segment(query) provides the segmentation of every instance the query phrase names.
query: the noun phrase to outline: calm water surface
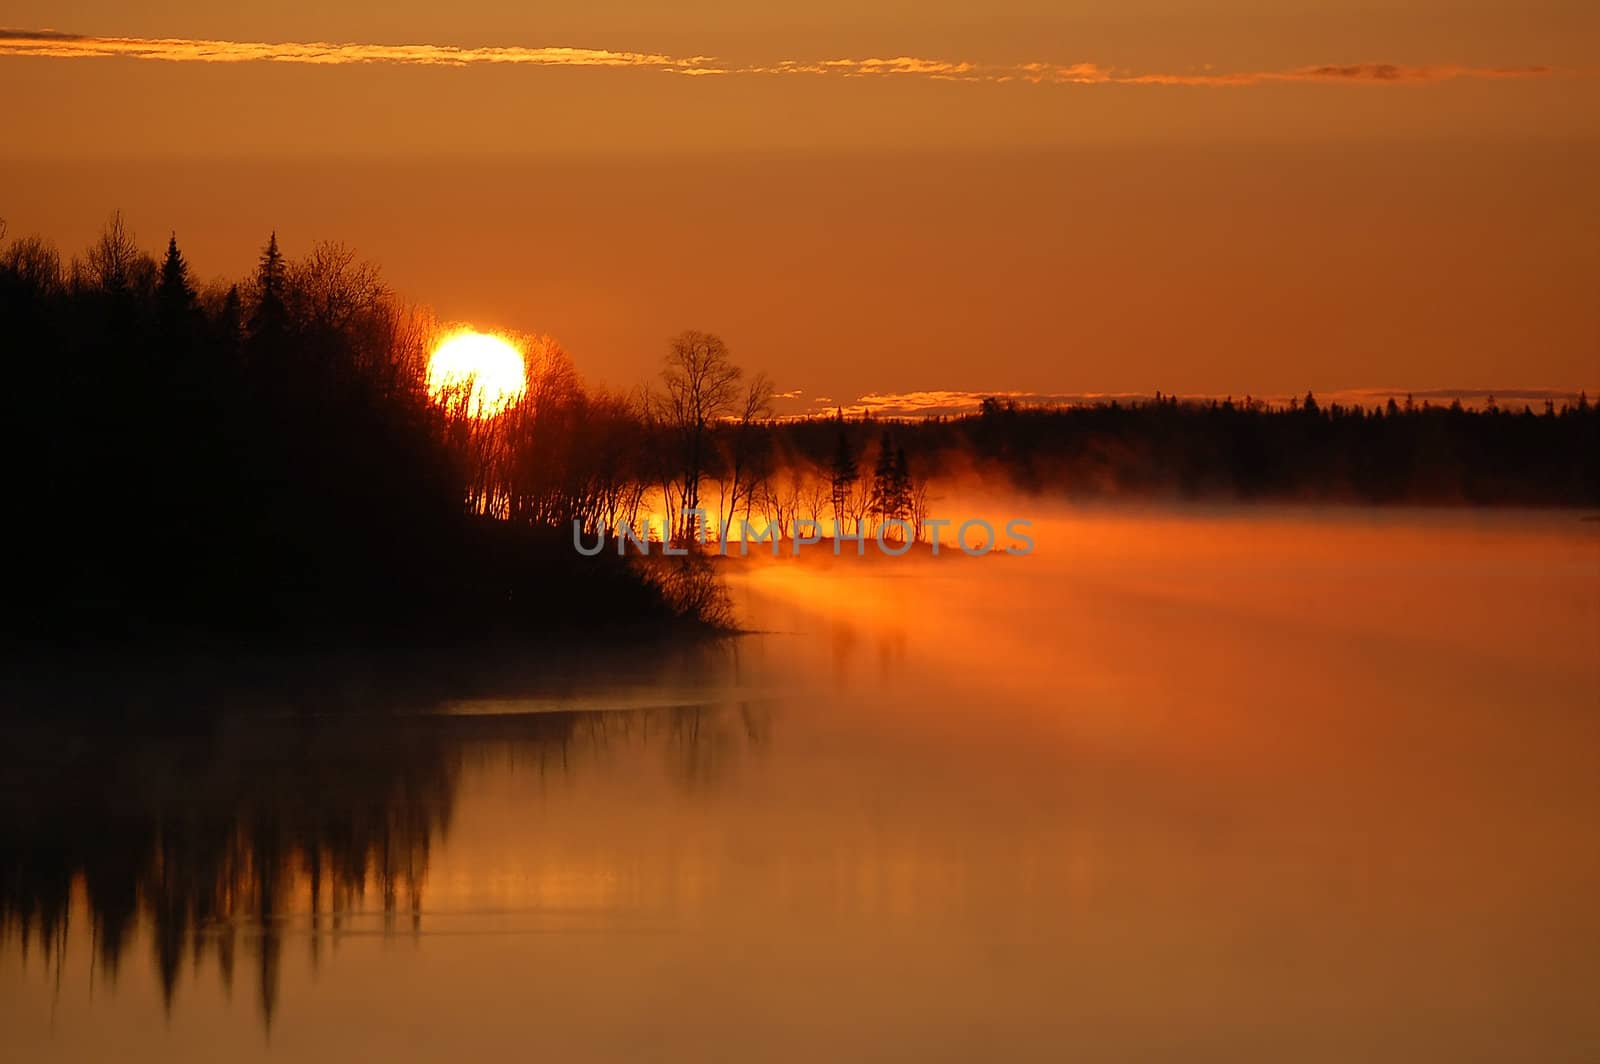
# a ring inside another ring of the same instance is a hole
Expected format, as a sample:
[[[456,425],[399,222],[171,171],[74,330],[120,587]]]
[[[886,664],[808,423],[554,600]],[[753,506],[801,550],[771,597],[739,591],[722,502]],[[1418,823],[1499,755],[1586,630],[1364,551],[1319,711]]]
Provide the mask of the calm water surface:
[[[6,1060],[858,1060],[1575,1061],[1600,1059],[1600,772],[1600,523],[1563,515],[1088,510],[1041,521],[1030,558],[743,563],[732,578],[740,612],[760,633],[701,648],[612,648],[553,660],[462,653],[441,661],[300,666],[292,683],[267,666],[225,677],[148,670],[103,681],[94,725],[37,695],[12,698],[0,816],[0,1040]]]

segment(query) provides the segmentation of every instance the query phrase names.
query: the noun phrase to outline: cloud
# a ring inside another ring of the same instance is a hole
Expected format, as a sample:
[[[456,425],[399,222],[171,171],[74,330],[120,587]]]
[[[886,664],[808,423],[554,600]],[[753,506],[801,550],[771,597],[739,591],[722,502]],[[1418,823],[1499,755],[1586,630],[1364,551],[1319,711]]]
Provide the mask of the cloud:
[[[807,62],[787,61],[770,66],[741,68],[738,72],[773,74],[808,74],[859,77],[916,76],[941,80],[998,83],[1019,82],[1068,85],[1123,85],[1231,87],[1300,82],[1393,84],[1439,82],[1466,78],[1498,80],[1552,76],[1562,72],[1547,66],[1503,67],[1476,67],[1460,65],[1412,66],[1383,63],[1314,66],[1280,71],[1233,72],[1141,73],[1111,69],[1092,62],[1065,64],[1034,62],[1011,65],[989,65],[966,62],[900,57],[891,59],[850,59]]]
[[[458,47],[445,45],[312,42],[263,42],[95,36],[43,30],[0,29],[0,56],[70,59],[117,58],[180,63],[275,63],[325,65],[393,64],[438,67],[499,66],[637,68],[689,76],[730,75],[778,77],[895,78],[998,84],[1236,87],[1276,83],[1370,84],[1414,84],[1466,79],[1506,80],[1576,73],[1545,66],[1481,67],[1458,65],[1412,66],[1384,63],[1313,66],[1281,71],[1217,72],[1208,69],[1175,73],[1122,71],[1090,62],[995,64],[914,56],[789,60],[763,65],[738,64],[703,55],[687,56],[573,47]]]
[[[262,62],[321,65],[393,64],[456,67],[472,65],[496,65],[636,67],[682,73],[715,73],[709,56],[677,57],[662,54],[565,47],[493,47],[465,48],[437,45],[393,45],[358,43],[271,43],[169,38],[137,38],[86,36],[53,32],[0,29],[0,55],[60,58],[97,58],[116,57],[172,62],[233,63]]]
[[[1494,80],[1524,79],[1554,76],[1563,72],[1548,66],[1494,67],[1477,67],[1454,64],[1427,66],[1409,66],[1386,63],[1365,63],[1361,64],[1315,66],[1282,71],[1231,73],[1163,74],[1129,75],[1110,79],[1121,84],[1175,85],[1229,87],[1276,83],[1419,84],[1465,79]]]
[[[1024,391],[923,390],[891,393],[871,392],[846,402],[817,399],[811,405],[816,408],[806,413],[831,413],[840,408],[848,416],[870,415],[887,418],[954,416],[976,412],[982,399],[991,397],[1025,406],[1057,406],[1088,405],[1118,401],[1126,403],[1151,399],[1145,393],[1044,393]]]

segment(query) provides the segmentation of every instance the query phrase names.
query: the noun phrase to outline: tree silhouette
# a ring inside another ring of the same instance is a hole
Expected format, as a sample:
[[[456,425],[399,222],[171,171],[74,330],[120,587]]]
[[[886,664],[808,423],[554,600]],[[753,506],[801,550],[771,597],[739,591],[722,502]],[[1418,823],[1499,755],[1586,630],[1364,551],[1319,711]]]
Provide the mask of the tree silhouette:
[[[895,445],[888,431],[881,432],[871,488],[870,511],[879,519],[881,529],[892,521],[908,521],[912,518],[914,489],[905,449]]]
[[[158,305],[162,311],[171,314],[187,314],[194,309],[195,293],[189,277],[188,267],[179,249],[174,233],[169,239],[166,255],[162,265],[161,278],[157,293]]]
[[[169,357],[182,355],[190,337],[195,312],[196,296],[190,280],[188,268],[173,233],[169,240],[156,292],[156,309],[157,323],[162,342],[168,349]]]
[[[260,346],[271,346],[282,339],[287,326],[287,310],[285,302],[285,291],[287,284],[287,264],[280,251],[274,229],[260,256],[254,282],[254,309],[247,325],[252,339]]]
[[[843,523],[850,510],[851,491],[859,476],[856,454],[849,440],[841,410],[836,417],[837,431],[836,443],[829,468],[830,478],[830,497],[836,524],[835,535],[843,531]]]
[[[772,414],[773,386],[765,372],[758,372],[751,379],[740,402],[735,421],[724,428],[721,465],[727,472],[727,488],[718,506],[718,526],[725,529],[731,526],[742,503],[747,520],[757,487],[769,473],[767,465],[771,455],[770,434],[762,431],[762,422]],[[783,522],[778,522],[781,535]]]
[[[375,267],[341,244],[318,244],[303,260],[289,262],[272,234],[245,284],[198,286],[174,234],[159,264],[141,251],[118,213],[62,283],[54,249],[33,237],[0,246],[0,336],[5,350],[33,353],[12,363],[2,418],[9,485],[27,511],[15,530],[17,555],[31,560],[12,575],[0,620],[9,632],[32,639],[145,639],[151,631],[319,640],[360,628],[402,632],[556,628],[574,614],[668,619],[674,613],[661,581],[609,553],[577,565],[562,521],[640,507],[643,456],[656,450],[632,407],[588,394],[553,341],[528,354],[536,387],[527,406],[504,419],[464,426],[426,392],[425,365],[439,328],[386,290]],[[720,407],[703,401],[698,427],[708,433]],[[458,444],[464,438],[495,444],[482,454]],[[468,502],[495,497],[495,513]],[[566,600],[560,617],[547,604]]]
[[[426,311],[403,304],[350,248],[326,242],[290,262],[271,233],[250,278],[198,286],[173,233],[161,262],[143,253],[118,212],[67,270],[48,242],[24,235],[0,246],[0,342],[9,375],[0,410],[17,557],[0,615],[11,632],[34,638],[142,638],[151,631],[327,636],[356,629],[558,627],[576,615],[671,617],[673,601],[715,603],[696,569],[681,582],[639,570],[607,550],[581,564],[573,560],[571,522],[594,534],[665,506],[677,537],[694,534],[687,512],[716,493],[721,520],[759,512],[783,530],[802,514],[820,520],[830,501],[837,523],[928,518],[929,482],[966,473],[1030,492],[1074,496],[1310,500],[1588,506],[1600,503],[1600,415],[1585,394],[1549,399],[1541,417],[1406,400],[1371,409],[1303,394],[1286,408],[1257,398],[1034,407],[994,398],[972,415],[883,423],[843,416],[772,420],[769,380],[744,376],[716,335],[689,331],[673,339],[654,395],[630,398],[586,389],[565,351],[549,337],[522,336],[528,395],[495,417],[475,418],[457,396],[428,394],[425,365],[442,328]],[[869,484],[861,484],[860,455],[879,436]]]
[[[664,391],[656,400],[660,414],[674,441],[674,468],[670,482],[678,502],[677,535],[689,541],[698,533],[692,511],[701,507],[701,485],[711,457],[710,432],[713,422],[734,412],[742,370],[734,364],[722,339],[710,333],[688,330],[672,339],[661,376]]]
[[[74,272],[80,286],[94,287],[105,294],[126,295],[146,271],[143,263],[148,260],[139,249],[135,237],[127,227],[120,210],[114,212],[98,239],[87,252],[83,261]]]
[[[896,447],[891,477],[891,490],[885,514],[886,518],[896,520],[909,520],[912,515],[915,486],[910,471],[908,459],[904,447]]]

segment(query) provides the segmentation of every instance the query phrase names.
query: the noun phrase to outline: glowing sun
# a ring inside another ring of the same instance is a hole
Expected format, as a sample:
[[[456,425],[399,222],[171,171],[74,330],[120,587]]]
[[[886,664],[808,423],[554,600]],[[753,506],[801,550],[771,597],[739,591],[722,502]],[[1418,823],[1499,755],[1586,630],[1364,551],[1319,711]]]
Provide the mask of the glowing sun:
[[[429,395],[439,401],[466,399],[466,413],[473,418],[489,418],[501,413],[526,393],[526,377],[522,354],[514,344],[500,336],[472,331],[460,331],[445,337],[434,350],[428,365],[427,386]]]

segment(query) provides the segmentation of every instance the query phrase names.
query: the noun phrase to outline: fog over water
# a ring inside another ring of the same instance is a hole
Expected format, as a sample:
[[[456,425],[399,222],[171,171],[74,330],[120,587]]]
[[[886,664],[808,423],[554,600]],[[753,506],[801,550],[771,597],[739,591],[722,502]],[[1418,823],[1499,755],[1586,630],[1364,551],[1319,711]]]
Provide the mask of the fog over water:
[[[1600,888],[1600,523],[1575,513],[1259,508],[1060,507],[966,500],[949,516],[1032,517],[1035,551],[1024,557],[834,558],[828,550],[726,562],[738,615],[752,633],[704,647],[619,648],[494,669],[463,653],[424,689],[328,677],[337,707],[309,698],[291,714],[229,696],[223,722],[106,739],[14,709],[9,746],[23,782],[4,795],[0,1026],[24,1060],[293,1060],[545,1057],[561,1060],[1581,1060],[1600,1043],[1593,994]]]

